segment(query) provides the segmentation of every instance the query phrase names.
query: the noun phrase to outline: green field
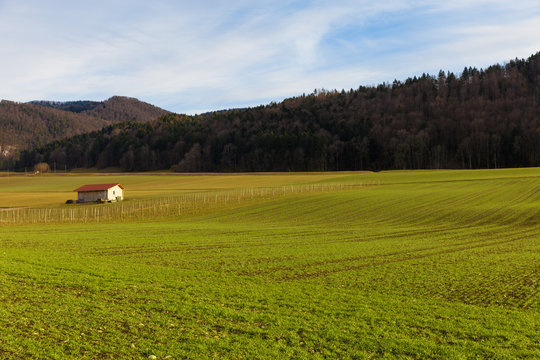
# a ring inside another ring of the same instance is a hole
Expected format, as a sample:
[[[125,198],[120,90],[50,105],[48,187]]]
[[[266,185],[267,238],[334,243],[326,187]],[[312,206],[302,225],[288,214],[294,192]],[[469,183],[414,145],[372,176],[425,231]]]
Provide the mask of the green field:
[[[83,359],[195,359],[395,359],[487,359],[540,358],[540,168],[466,171],[401,171],[366,173],[192,175],[166,174],[62,174],[37,177],[0,175],[0,270],[0,359]],[[127,201],[119,204],[87,205],[62,205],[65,200],[74,197],[73,189],[84,184],[120,182],[126,186]]]

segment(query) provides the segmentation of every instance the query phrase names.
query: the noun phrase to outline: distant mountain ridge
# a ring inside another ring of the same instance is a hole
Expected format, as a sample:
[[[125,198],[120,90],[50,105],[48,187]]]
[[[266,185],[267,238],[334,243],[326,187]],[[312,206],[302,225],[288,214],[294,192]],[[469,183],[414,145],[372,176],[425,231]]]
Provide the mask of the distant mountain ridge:
[[[0,159],[13,156],[21,150],[43,145],[52,141],[87,132],[98,130],[106,126],[126,121],[142,122],[151,120],[168,113],[168,111],[133,98],[119,96],[115,96],[103,101],[88,101],[84,100],[63,102],[41,100],[22,103],[4,100],[0,101]]]
[[[38,100],[27,102],[30,104],[48,107],[71,112],[80,113],[89,110],[104,102],[84,100],[74,101],[68,101],[62,102],[58,101]]]
[[[134,98],[121,96],[114,96],[104,101],[91,101],[87,100],[71,101],[62,102],[42,100],[28,102],[29,104],[38,105],[53,108],[70,112],[83,114],[114,122],[129,121],[148,121],[152,119],[168,113],[168,111]]]

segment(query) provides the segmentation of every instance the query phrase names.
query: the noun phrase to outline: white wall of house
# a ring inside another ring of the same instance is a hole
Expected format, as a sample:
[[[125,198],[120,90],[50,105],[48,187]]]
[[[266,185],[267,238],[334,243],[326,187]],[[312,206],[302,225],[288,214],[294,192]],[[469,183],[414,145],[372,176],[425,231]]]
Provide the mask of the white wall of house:
[[[117,197],[120,197],[120,200],[123,200],[123,189],[117,185],[107,190],[107,196],[106,200],[117,200]]]

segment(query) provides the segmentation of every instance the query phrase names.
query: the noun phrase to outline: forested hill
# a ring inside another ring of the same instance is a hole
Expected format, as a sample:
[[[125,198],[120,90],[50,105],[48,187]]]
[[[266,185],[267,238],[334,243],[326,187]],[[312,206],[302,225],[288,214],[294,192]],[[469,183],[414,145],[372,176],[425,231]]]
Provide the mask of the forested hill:
[[[166,111],[135,99],[123,97],[113,97],[103,102],[80,101],[68,102],[36,101],[29,103],[18,103],[4,100],[0,102],[0,161],[23,149],[41,146],[54,140],[78,134],[97,130],[109,125],[123,121],[148,121],[167,113]]]
[[[183,171],[289,171],[444,168],[478,168],[540,166],[540,52],[526,60],[514,60],[504,65],[494,65],[485,70],[468,67],[460,74],[440,72],[437,76],[425,75],[375,87],[362,87],[345,91],[320,91],[260,107],[193,117],[169,114],[148,123],[129,122],[107,127],[100,131],[73,137],[22,154],[19,168],[43,161],[70,168],[119,166],[126,171],[168,169]]]
[[[113,96],[107,100],[99,102],[93,101],[70,101],[66,102],[44,101],[32,101],[31,104],[39,105],[91,116],[113,122],[132,121],[149,121],[167,113],[167,111],[155,106],[134,98],[119,96]]]
[[[3,100],[0,103],[0,146],[4,151],[6,155],[19,150],[45,144],[59,138],[90,131],[96,130],[111,124],[109,121],[93,117],[83,114],[77,114],[47,107],[30,104],[19,103]]]

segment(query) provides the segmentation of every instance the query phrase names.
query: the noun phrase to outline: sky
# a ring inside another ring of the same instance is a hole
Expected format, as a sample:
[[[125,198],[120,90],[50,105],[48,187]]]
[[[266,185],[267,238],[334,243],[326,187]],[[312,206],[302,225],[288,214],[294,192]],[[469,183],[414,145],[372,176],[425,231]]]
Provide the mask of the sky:
[[[35,100],[71,101],[76,100],[104,100],[115,95],[130,96],[177,113],[195,114],[215,110],[262,105],[322,89],[349,89],[406,79],[423,73],[438,74],[439,70],[461,73],[465,65],[480,68],[518,58],[526,58],[540,50],[540,1],[473,0],[435,1],[300,0],[296,1],[238,0],[219,1],[147,0],[68,1],[60,0],[0,0],[0,98],[20,102]]]

